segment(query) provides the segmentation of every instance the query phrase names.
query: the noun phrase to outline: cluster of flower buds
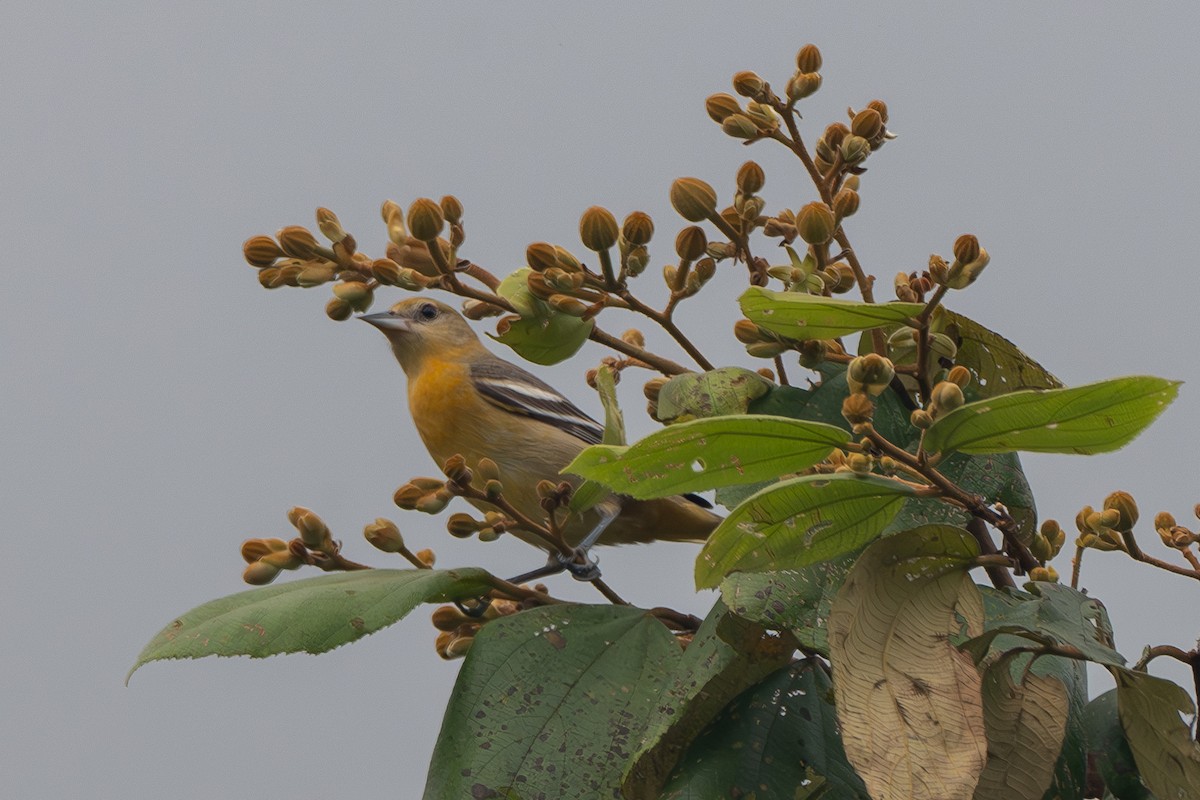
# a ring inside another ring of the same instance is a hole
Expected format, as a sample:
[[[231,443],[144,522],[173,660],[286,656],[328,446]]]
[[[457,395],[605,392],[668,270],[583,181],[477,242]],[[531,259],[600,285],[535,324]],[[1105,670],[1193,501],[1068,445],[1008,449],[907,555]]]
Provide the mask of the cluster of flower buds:
[[[439,632],[435,642],[435,650],[443,659],[450,660],[466,656],[476,635],[487,622],[514,614],[536,604],[530,601],[519,602],[503,598],[493,598],[481,601],[464,601],[463,606],[476,613],[466,614],[460,607],[453,605],[440,606],[431,613],[431,623]],[[533,589],[544,594],[548,590],[544,584],[536,584]]]
[[[1066,541],[1066,534],[1056,520],[1048,519],[1040,526],[1039,530],[1034,533],[1029,546],[1031,552],[1043,566],[1059,554]]]
[[[448,488],[445,481],[434,478],[418,477],[399,487],[394,494],[394,502],[399,508],[407,510],[416,510],[430,514],[436,514],[444,510],[454,495]]]
[[[397,286],[412,291],[422,289],[444,274],[454,262],[456,249],[466,240],[462,222],[463,206],[455,196],[447,195],[439,201],[420,197],[411,204],[406,215],[403,209],[393,201],[385,201],[381,208],[381,215],[387,227],[389,242],[385,259],[373,263],[373,272],[380,283]],[[447,222],[450,226],[450,238],[446,239],[443,235]]]
[[[915,272],[897,272],[894,281],[894,288],[897,299],[903,302],[909,302],[916,303],[925,301],[926,294],[933,288],[934,283],[927,270],[920,273]]]
[[[928,373],[937,373],[943,361],[952,361],[957,357],[958,349],[955,340],[948,335],[936,329],[945,316],[934,313],[934,325],[927,334],[927,361],[924,367]],[[910,364],[915,363],[918,351],[918,331],[914,328],[902,326],[890,335],[886,343],[889,356],[895,363]]]
[[[737,98],[726,93],[719,93],[709,96],[705,102],[706,111],[712,120],[720,125],[725,135],[744,140],[753,140],[770,135],[779,128],[782,119],[771,105],[775,98],[766,82],[757,74],[751,71],[742,71],[735,74],[732,79],[733,90],[739,95],[748,99],[744,108]]]
[[[1076,515],[1075,522],[1080,534],[1075,543],[1079,547],[1107,551],[1120,550],[1127,551],[1127,547],[1123,534],[1131,531],[1138,519],[1138,508],[1132,496],[1121,490],[1106,496],[1102,510],[1098,511],[1087,505]]]
[[[857,284],[852,268],[846,263],[839,261],[820,270],[816,269],[816,260],[811,251],[802,259],[795,255],[789,246],[789,253],[792,257],[790,264],[770,266],[767,270],[768,275],[784,283],[786,291],[791,291],[826,296],[845,293]]]
[[[967,368],[961,365],[956,365],[947,372],[945,378],[934,385],[931,391],[929,401],[925,406],[933,421],[962,406],[965,402],[965,397],[963,391],[969,384],[971,380],[971,373]]]
[[[241,547],[241,554],[247,565],[243,573],[243,580],[248,584],[257,586],[269,584],[284,570],[295,570],[307,562],[302,552],[304,547],[293,547],[293,544],[278,538],[253,538],[245,540]]]
[[[1170,548],[1182,551],[1188,550],[1192,545],[1200,541],[1200,534],[1190,530],[1184,526],[1178,525],[1174,516],[1168,512],[1159,512],[1155,517],[1154,523],[1156,531],[1165,545]],[[1195,515],[1200,519],[1200,504],[1195,507]]]
[[[545,512],[552,512],[557,509],[567,507],[574,492],[574,486],[569,482],[565,481],[555,482],[548,480],[540,480],[535,487],[538,495],[541,507]]]
[[[446,526],[449,533],[456,538],[468,538],[475,534],[481,542],[490,542],[495,540],[514,525],[514,521],[506,515],[497,511],[487,511],[482,520],[474,518],[470,514],[460,513],[451,514],[447,521]]]
[[[849,391],[853,393],[864,392],[872,396],[877,396],[887,389],[895,375],[895,368],[893,362],[889,359],[874,352],[852,359],[847,368],[846,374]]]
[[[987,251],[981,247],[977,238],[971,234],[964,234],[957,239],[954,245],[954,261],[948,264],[944,259],[935,254],[929,260],[928,274],[933,283],[952,289],[964,289],[976,280],[990,261]]]
[[[758,358],[773,358],[795,347],[797,343],[779,336],[773,332],[759,326],[755,323],[747,319],[739,319],[734,326],[734,332],[735,338],[744,345],[748,355]]]

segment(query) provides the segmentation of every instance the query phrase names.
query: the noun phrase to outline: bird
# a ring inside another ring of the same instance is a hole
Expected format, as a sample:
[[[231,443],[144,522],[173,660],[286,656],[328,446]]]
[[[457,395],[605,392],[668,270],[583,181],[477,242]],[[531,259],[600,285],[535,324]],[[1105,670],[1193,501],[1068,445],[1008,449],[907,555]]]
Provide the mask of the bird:
[[[504,360],[487,349],[465,319],[449,305],[422,296],[399,301],[387,311],[357,317],[383,332],[407,378],[408,406],[415,428],[429,453],[439,465],[458,453],[470,467],[487,457],[498,465],[505,497],[522,514],[539,521],[545,517],[535,485],[542,480],[581,482],[577,477],[559,474],[586,446],[600,443],[605,428],[555,389],[516,364]],[[648,542],[658,540],[699,542],[705,540],[721,521],[702,498],[687,495],[640,501],[613,493],[581,514],[573,513],[562,527],[566,544],[586,550],[593,543],[607,545]],[[545,547],[540,541],[518,529],[511,531],[521,539]],[[491,509],[484,501],[468,499],[479,510]]]

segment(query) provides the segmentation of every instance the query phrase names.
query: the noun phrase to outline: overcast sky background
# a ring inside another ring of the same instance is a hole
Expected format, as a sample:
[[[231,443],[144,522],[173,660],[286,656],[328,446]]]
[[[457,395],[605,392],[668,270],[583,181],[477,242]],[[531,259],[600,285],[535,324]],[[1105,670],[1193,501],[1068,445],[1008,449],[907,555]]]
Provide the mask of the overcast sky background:
[[[993,260],[979,283],[947,304],[1006,334],[1070,384],[1141,372],[1188,381],[1179,400],[1152,430],[1116,456],[1027,458],[1041,514],[1064,521],[1117,487],[1132,491],[1143,509],[1143,545],[1165,558],[1147,519],[1167,508],[1187,524],[1199,495],[1195,452],[1200,395],[1195,326],[1200,48],[1196,6],[1143,4],[1119,12],[1098,4],[539,4],[394,4],[10,4],[0,64],[0,232],[6,252],[0,278],[0,520],[7,567],[0,594],[0,795],[14,798],[417,797],[457,666],[437,659],[427,612],[330,655],[156,663],[121,684],[140,647],[179,612],[243,587],[238,546],[246,536],[290,536],[284,512],[299,503],[323,515],[354,557],[389,566],[361,540],[361,526],[380,514],[397,520],[412,543],[436,548],[441,566],[485,563],[503,573],[530,568],[539,558],[517,542],[485,546],[450,540],[437,519],[397,511],[390,496],[406,478],[433,470],[403,408],[403,376],[376,330],[324,318],[328,289],[262,291],[239,251],[244,238],[312,220],[315,206],[333,208],[366,252],[383,255],[380,202],[454,193],[466,204],[467,255],[501,274],[521,266],[527,243],[546,239],[578,250],[577,217],[590,204],[652,213],[659,229],[645,283],[654,297],[680,221],[666,201],[671,179],[686,174],[708,179],[728,202],[736,169],[749,156],[766,167],[768,211],[813,200],[800,168],[775,145],[740,146],[706,118],[702,101],[744,68],[784,85],[799,46],[815,41],[825,54],[824,89],[803,106],[809,141],[829,122],[877,97],[888,102],[897,139],[872,158],[849,235],[887,295],[895,271],[917,269],[964,231],[978,234]],[[1083,583],[1110,605],[1121,650],[1135,660],[1145,643],[1193,643],[1197,585],[1105,553],[1088,555]],[[705,612],[713,597],[691,593],[692,546],[659,545],[603,552],[606,577],[633,602]],[[729,337],[742,275],[734,269],[684,312],[684,325],[718,362],[753,365]],[[594,413],[599,410],[581,375],[604,354],[591,344],[570,364],[540,372]],[[625,381],[622,394],[631,431],[650,432],[637,379]],[[605,314],[604,326],[617,332],[633,322]]]

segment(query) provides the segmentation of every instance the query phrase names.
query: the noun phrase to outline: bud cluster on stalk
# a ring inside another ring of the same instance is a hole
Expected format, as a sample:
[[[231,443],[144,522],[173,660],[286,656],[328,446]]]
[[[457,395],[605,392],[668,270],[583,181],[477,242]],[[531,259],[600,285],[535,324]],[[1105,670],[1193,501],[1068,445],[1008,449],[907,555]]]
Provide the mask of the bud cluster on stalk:
[[[1075,523],[1080,535],[1076,541],[1077,547],[1094,549],[1102,551],[1129,551],[1123,534],[1131,532],[1139,517],[1138,508],[1131,494],[1119,490],[1108,495],[1105,499],[1101,510],[1097,511],[1091,506],[1084,506],[1076,516]],[[1160,520],[1156,518],[1155,523],[1158,529]]]
[[[431,621],[438,634],[435,640],[435,650],[443,659],[450,660],[463,657],[469,652],[475,637],[485,624],[493,620],[512,615],[537,604],[531,600],[517,601],[505,598],[486,598],[478,600],[465,601],[459,605],[444,605],[437,608],[431,613]],[[548,587],[540,583],[531,588],[545,595]],[[521,584],[521,589],[530,590],[527,585]]]
[[[990,261],[987,251],[981,247],[977,238],[971,234],[964,234],[956,240],[953,248],[954,258],[953,262],[948,263],[941,257],[935,254],[930,257],[928,272],[929,278],[934,284],[957,290],[964,289],[976,280]]]

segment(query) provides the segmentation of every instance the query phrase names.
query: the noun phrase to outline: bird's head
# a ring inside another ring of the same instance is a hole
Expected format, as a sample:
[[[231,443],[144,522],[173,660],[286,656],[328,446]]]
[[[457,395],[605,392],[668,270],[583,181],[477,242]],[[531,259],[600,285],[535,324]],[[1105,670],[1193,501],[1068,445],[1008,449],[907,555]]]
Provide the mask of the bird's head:
[[[402,367],[408,372],[432,354],[443,356],[457,354],[469,355],[482,347],[476,334],[459,313],[446,304],[424,297],[415,297],[398,302],[385,312],[361,316],[360,319],[376,327],[388,338]]]

